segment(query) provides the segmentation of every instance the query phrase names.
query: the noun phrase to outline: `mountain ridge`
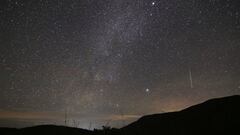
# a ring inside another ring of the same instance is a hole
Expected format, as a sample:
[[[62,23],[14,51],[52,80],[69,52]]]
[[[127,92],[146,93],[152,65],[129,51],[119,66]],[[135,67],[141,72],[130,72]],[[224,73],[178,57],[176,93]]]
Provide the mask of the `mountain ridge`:
[[[166,113],[160,114],[155,114],[144,116],[132,123],[120,129],[126,132],[133,134],[137,134],[144,135],[149,133],[150,131],[152,134],[156,133],[161,134],[159,133],[170,134],[182,134],[186,135],[191,134],[207,134],[210,132],[211,134],[228,133],[237,129],[231,130],[239,124],[240,118],[240,112],[238,106],[240,107],[240,95],[235,95],[221,98],[217,98],[211,99],[201,103],[187,108],[180,111]],[[148,133],[144,133],[147,131]]]
[[[20,129],[10,128],[0,128],[0,134],[7,135],[26,135],[35,134],[40,135],[44,134],[59,135],[66,135],[64,134],[73,135],[147,135],[151,134],[180,135],[187,135],[218,134],[233,134],[240,133],[239,127],[240,123],[240,95],[235,95],[231,96],[211,99],[201,103],[176,112],[171,112],[159,114],[153,114],[144,116],[140,118],[136,121],[126,126],[119,129],[114,129],[108,128],[101,130],[96,130],[92,131],[88,130],[62,126],[48,125],[42,125],[31,127],[24,128]]]
[[[140,117],[138,120],[142,119],[146,117],[160,115],[166,115],[166,114],[179,112],[192,110],[196,108],[197,107],[204,105],[202,104],[207,104],[211,103],[212,105],[212,103],[217,101],[219,104],[220,99],[222,103],[224,99],[225,101],[230,99],[231,100],[236,100],[236,99],[240,100],[240,95],[231,95],[233,96],[221,97],[210,99],[192,106],[186,108],[179,111],[175,111],[162,113],[158,113],[150,114]]]

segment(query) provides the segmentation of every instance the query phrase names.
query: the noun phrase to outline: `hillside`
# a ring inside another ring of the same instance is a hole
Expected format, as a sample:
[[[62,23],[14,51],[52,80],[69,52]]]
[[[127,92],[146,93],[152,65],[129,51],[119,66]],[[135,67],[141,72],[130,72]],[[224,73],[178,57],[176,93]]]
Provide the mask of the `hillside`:
[[[138,120],[120,129],[110,129],[90,131],[82,129],[66,127],[62,126],[46,125],[32,127],[19,129],[7,128],[0,128],[0,135],[32,135],[30,134],[40,135],[46,134],[53,135],[113,135],[162,135],[160,134],[169,135],[193,135],[214,134],[212,135],[221,134],[239,134],[240,132],[239,128],[240,122],[240,95],[226,97],[222,98],[212,99],[202,103],[177,112],[172,112],[161,114],[156,114],[144,116]]]
[[[162,114],[157,114],[145,116],[127,126],[120,129],[127,134],[135,135],[160,134],[175,135],[206,134],[218,134],[222,133],[227,134],[235,132],[240,133],[238,127],[240,124],[240,96],[229,96],[231,97],[220,98],[209,100],[205,102],[188,108],[178,112],[174,112]]]

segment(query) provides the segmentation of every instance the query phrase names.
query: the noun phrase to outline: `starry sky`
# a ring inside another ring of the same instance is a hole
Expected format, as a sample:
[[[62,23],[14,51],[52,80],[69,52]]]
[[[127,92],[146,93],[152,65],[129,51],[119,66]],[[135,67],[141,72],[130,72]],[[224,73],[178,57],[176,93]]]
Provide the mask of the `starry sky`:
[[[240,2],[236,0],[0,0],[0,126],[21,127],[42,124],[54,124],[72,126],[91,129],[100,127],[104,125],[119,127],[123,126],[143,115],[155,113],[161,113],[179,110],[211,98],[240,94]]]

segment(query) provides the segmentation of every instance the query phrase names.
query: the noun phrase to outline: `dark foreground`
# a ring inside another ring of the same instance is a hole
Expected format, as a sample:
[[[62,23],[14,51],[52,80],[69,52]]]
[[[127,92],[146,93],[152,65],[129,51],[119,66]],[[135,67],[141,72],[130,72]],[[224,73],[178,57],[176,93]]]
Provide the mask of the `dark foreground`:
[[[108,129],[91,131],[82,129],[66,127],[62,126],[46,125],[26,128],[19,129],[7,128],[0,128],[0,135],[155,135],[208,135],[213,134],[211,135],[223,134],[228,135],[233,134],[235,135],[240,134],[240,95],[227,97],[209,100],[205,102],[188,108],[178,112],[174,112],[161,114],[157,114],[145,116],[123,128],[119,129]]]

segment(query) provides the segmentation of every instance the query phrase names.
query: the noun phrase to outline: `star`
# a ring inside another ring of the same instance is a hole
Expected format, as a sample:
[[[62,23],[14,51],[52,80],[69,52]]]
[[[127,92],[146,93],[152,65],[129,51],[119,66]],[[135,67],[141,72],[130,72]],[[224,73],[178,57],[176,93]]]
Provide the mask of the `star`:
[[[154,0],[151,4],[153,6],[156,4]]]
[[[151,89],[147,88],[144,90],[148,93],[151,91],[149,90]]]

